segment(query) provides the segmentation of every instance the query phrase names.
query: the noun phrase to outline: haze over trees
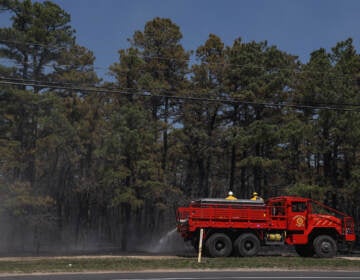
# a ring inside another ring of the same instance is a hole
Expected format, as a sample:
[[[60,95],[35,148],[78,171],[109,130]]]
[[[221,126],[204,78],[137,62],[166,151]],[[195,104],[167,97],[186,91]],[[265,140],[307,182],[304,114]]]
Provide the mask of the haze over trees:
[[[155,18],[146,23],[143,30],[134,31],[129,49],[119,49],[119,60],[108,66],[115,82],[101,81],[94,68],[94,56],[91,50],[77,44],[74,30],[70,24],[70,15],[50,1],[33,3],[29,0],[0,0],[0,11],[11,15],[11,25],[0,29],[0,252],[13,252],[104,248],[108,246],[122,250],[144,248],[159,234],[175,227],[175,211],[178,206],[198,197],[224,197],[230,188],[238,197],[247,198],[255,190],[265,197],[287,194],[296,194],[317,199],[360,220],[360,91],[360,58],[350,38],[334,44],[330,52],[322,49],[312,51],[308,64],[301,63],[295,54],[290,54],[265,42],[247,42],[235,37],[232,45],[226,46],[219,35],[212,34],[195,50],[185,50],[181,44],[182,34],[180,28],[169,18]]]

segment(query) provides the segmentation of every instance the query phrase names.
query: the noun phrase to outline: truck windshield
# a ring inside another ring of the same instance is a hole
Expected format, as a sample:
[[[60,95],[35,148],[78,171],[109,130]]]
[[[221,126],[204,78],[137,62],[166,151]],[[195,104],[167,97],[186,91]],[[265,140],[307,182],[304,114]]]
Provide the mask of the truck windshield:
[[[344,217],[346,214],[340,212],[336,210],[326,206],[320,203],[319,203],[312,201],[311,205],[312,209],[312,213],[316,214],[327,215],[331,215],[340,218]]]

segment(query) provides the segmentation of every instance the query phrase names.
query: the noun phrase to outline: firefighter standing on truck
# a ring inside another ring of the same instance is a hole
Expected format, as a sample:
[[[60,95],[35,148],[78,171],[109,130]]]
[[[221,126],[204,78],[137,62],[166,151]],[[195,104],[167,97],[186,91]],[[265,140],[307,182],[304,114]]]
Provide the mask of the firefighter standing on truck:
[[[230,191],[229,190],[228,195],[225,199],[230,200],[234,200],[238,199],[234,196],[232,191]]]
[[[253,196],[252,196],[251,200],[263,200],[258,194],[257,192],[253,192]]]

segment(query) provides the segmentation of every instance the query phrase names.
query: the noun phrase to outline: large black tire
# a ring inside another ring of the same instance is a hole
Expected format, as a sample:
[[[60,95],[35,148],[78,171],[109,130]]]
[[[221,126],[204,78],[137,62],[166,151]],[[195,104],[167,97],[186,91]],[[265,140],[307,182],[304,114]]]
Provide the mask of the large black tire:
[[[337,252],[337,244],[335,240],[330,236],[326,235],[321,235],[315,238],[313,243],[315,252],[318,257],[325,258],[331,258],[335,256]]]
[[[251,233],[246,233],[242,234],[235,240],[234,247],[238,255],[244,257],[249,257],[256,256],[258,253],[260,249],[260,242],[259,238],[255,235]]]
[[[231,240],[226,234],[222,233],[214,233],[206,240],[205,245],[206,253],[211,257],[228,257],[232,252],[232,244]]]
[[[307,244],[305,245],[295,245],[295,250],[298,254],[299,256],[304,257],[313,257],[315,253],[315,252],[314,248],[312,244]]]

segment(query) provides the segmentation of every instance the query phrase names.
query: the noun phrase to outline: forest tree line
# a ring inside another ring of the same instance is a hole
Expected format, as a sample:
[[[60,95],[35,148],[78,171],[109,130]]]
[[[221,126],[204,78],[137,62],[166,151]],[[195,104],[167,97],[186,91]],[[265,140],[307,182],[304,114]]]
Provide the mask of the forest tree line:
[[[95,57],[91,50],[77,44],[69,13],[50,1],[40,2],[13,0],[0,0],[0,12],[10,17],[11,25],[0,30],[0,252],[40,252],[44,250],[69,250],[73,248],[97,248],[111,246],[120,250],[132,250],[146,245],[159,234],[175,227],[175,212],[177,207],[199,197],[225,197],[230,189],[240,198],[248,198],[254,190],[265,198],[286,194],[294,194],[313,198],[347,213],[360,222],[360,58],[351,38],[336,43],[330,51],[320,49],[312,51],[308,63],[302,63],[297,56],[268,45],[267,41],[247,42],[238,37],[227,47],[217,35],[209,34],[207,40],[195,50],[185,50],[181,43],[182,35],[180,28],[168,18],[155,18],[146,23],[143,30],[135,31],[129,42],[129,48],[119,50],[119,59],[108,67],[114,81],[105,81],[99,77],[94,66]]]

